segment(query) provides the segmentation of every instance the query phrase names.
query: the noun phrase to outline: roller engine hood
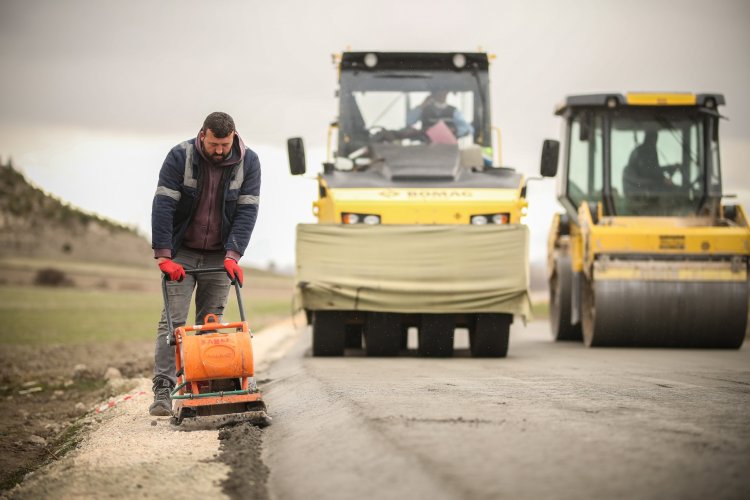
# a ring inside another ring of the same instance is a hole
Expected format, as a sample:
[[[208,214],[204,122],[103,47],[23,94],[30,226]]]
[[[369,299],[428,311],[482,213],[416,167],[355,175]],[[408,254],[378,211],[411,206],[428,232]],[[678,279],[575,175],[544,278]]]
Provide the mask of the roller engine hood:
[[[404,146],[387,144],[379,144],[371,146],[373,153],[373,166],[380,169],[383,176],[393,181],[428,180],[454,181],[459,174],[460,164],[460,156],[458,146],[449,144]]]
[[[416,145],[404,146],[393,144],[373,144],[371,148],[372,159],[370,164],[352,171],[336,170],[321,175],[330,188],[379,188],[383,187],[426,188],[464,188],[517,189],[521,187],[522,175],[511,168],[488,168],[480,169],[461,166],[459,146],[442,144],[436,145]]]

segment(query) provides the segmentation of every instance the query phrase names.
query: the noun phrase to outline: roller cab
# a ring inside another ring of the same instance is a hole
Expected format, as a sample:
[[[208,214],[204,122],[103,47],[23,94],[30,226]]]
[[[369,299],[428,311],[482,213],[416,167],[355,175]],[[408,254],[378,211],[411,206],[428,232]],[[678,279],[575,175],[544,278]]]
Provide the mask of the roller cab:
[[[744,208],[725,199],[721,178],[718,129],[724,97],[718,94],[684,94],[632,93],[570,96],[556,113],[565,119],[562,164],[558,182],[558,198],[566,212],[555,215],[548,238],[548,256],[552,333],[557,340],[583,340],[588,346],[639,346],[740,348],[746,335],[748,312],[748,257],[750,253],[750,230]]]

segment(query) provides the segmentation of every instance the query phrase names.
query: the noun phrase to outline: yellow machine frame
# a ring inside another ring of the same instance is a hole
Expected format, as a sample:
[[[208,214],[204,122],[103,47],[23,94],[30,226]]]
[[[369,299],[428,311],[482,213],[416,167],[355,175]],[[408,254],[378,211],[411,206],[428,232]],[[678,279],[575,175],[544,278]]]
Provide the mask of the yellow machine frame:
[[[508,224],[520,224],[528,205],[527,201],[521,194],[521,189],[443,188],[357,188],[329,189],[323,179],[318,179],[326,195],[313,203],[313,214],[317,216],[320,223],[340,223],[343,213],[359,213],[376,214],[380,216],[382,224],[469,224],[472,216],[491,213],[508,213]]]

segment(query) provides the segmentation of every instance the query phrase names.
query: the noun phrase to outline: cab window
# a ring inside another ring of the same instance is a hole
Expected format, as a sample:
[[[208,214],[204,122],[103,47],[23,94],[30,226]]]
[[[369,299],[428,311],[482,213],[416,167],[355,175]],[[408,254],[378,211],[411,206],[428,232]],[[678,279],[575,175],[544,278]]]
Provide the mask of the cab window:
[[[586,113],[580,113],[572,119],[570,127],[570,145],[568,155],[568,161],[567,196],[576,208],[584,201],[595,203],[601,199],[602,183],[602,157],[603,137],[601,117]]]
[[[620,215],[676,216],[696,213],[704,195],[703,141],[704,127],[701,117],[687,115],[676,111],[671,113],[665,111],[658,113],[622,113],[613,117],[611,133],[611,181],[616,213]]]

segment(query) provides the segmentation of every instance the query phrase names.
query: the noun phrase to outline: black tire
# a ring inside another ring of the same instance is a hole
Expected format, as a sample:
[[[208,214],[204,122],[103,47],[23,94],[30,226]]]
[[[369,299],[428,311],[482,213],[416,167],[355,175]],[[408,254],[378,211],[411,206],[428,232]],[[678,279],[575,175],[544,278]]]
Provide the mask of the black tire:
[[[510,326],[513,320],[512,314],[494,313],[482,313],[477,315],[473,326],[470,330],[470,350],[473,357],[506,357],[508,349]]]
[[[365,350],[367,356],[397,356],[401,347],[402,335],[402,328],[399,314],[394,313],[370,312],[367,317],[364,330]]]
[[[571,324],[572,311],[571,307],[572,297],[573,274],[572,271],[571,260],[569,256],[565,255],[558,257],[555,261],[555,271],[550,281],[550,298],[549,302],[550,312],[550,321],[553,338],[557,341],[579,341],[583,340],[581,326],[580,322],[576,325]]]
[[[455,322],[455,315],[447,314],[423,314],[421,320],[418,332],[418,355],[426,357],[449,357],[453,355]]]
[[[316,357],[319,356],[341,356],[344,354],[345,342],[345,313],[341,311],[313,311],[312,334],[312,355]]]
[[[345,347],[353,349],[362,349],[362,333],[363,329],[362,325],[357,324],[355,325],[345,325]]]

